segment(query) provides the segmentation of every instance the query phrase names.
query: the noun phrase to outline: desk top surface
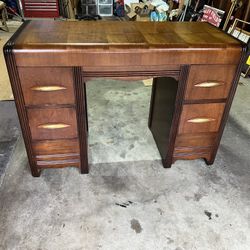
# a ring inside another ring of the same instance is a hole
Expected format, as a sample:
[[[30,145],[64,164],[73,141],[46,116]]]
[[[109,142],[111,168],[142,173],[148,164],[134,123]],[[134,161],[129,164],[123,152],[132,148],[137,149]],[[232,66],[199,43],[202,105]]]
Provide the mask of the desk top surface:
[[[154,22],[100,21],[79,21],[75,22],[67,21],[39,21],[27,22],[17,36],[15,40],[15,48],[18,49],[52,49],[56,47],[57,49],[74,48],[88,49],[93,47],[98,48],[112,49],[149,48],[178,48],[221,48],[240,47],[240,42],[226,34],[220,30],[206,23],[196,22]]]

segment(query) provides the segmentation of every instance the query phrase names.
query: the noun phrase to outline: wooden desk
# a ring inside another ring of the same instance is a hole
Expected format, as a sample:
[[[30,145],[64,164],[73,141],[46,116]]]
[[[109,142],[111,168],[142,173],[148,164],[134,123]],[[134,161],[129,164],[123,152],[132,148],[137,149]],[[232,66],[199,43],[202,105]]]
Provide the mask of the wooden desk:
[[[30,164],[32,175],[39,176],[42,169],[58,167],[75,166],[80,168],[81,173],[88,173],[87,141],[88,127],[85,85],[86,81],[92,78],[101,77],[119,79],[142,79],[154,77],[148,125],[151,130],[160,153],[164,167],[170,167],[173,162],[179,159],[191,159],[204,158],[207,164],[213,164],[237,85],[244,53],[244,48],[240,42],[206,23],[164,23],[142,22],[72,22],[50,21],[32,21],[24,23],[7,43],[4,48],[4,52]]]

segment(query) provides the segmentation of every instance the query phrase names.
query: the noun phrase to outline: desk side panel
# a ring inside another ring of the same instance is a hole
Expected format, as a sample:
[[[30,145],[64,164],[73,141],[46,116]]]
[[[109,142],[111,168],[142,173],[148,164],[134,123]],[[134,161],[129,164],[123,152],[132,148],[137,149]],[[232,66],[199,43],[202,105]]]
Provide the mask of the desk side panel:
[[[13,51],[14,42],[19,33],[24,29],[27,24],[28,23],[24,23],[18,30],[5,45],[3,49],[4,53],[5,60],[9,76],[13,94],[18,114],[25,145],[30,166],[32,175],[37,178],[40,174],[40,172],[37,167],[36,164],[35,160],[33,158],[34,153],[33,150],[31,140],[31,132],[28,123],[28,116],[25,107],[24,97],[23,94],[20,80],[16,63],[16,60]]]
[[[160,153],[162,159],[165,159],[170,146],[170,134],[175,108],[176,97],[178,88],[178,82],[174,78],[166,77],[160,77],[158,78],[154,78],[153,82],[151,100],[151,104],[149,118],[149,127],[152,133]]]

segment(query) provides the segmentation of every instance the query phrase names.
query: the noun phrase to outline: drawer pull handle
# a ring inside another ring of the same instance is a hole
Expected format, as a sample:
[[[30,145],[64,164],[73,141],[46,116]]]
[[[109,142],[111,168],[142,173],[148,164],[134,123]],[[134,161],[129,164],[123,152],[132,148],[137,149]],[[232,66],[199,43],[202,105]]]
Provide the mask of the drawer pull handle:
[[[213,118],[209,118],[202,117],[198,118],[194,118],[187,120],[187,122],[192,123],[205,123],[215,121],[215,119]]]
[[[195,87],[204,88],[218,87],[219,86],[224,85],[224,83],[220,82],[211,82],[213,81],[209,82],[209,81],[207,82],[199,83],[194,85]]]
[[[57,91],[66,89],[65,87],[56,85],[53,85],[49,86],[37,86],[30,88],[34,91],[40,91],[44,92]]]
[[[70,127],[70,126],[69,124],[59,123],[49,123],[45,124],[42,124],[38,126],[38,128],[49,129],[58,129]]]

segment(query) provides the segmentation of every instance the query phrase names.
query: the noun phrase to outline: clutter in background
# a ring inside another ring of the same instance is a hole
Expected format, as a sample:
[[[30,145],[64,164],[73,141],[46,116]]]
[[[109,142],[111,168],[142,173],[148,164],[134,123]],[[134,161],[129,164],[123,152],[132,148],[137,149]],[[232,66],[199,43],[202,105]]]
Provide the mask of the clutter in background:
[[[126,5],[126,12],[127,16],[130,20],[143,21],[150,21],[148,20],[155,21],[200,21],[203,15],[204,5],[205,1],[179,0],[138,0],[131,0],[129,5]],[[223,14],[220,10],[210,7],[215,10],[212,12],[216,14],[216,22],[219,17],[220,20]],[[211,19],[208,12],[212,11],[208,10],[210,6],[205,5],[206,7],[206,14],[209,20]],[[203,21],[207,21],[204,17]],[[220,16],[217,18],[218,14]]]
[[[3,30],[8,32],[9,30],[7,24],[8,15],[7,14],[6,4],[2,1],[0,1],[0,8],[1,22],[3,26],[4,27],[0,27],[0,30]]]
[[[150,20],[153,21],[166,21],[167,19],[167,12],[169,9],[169,5],[165,2],[162,0],[153,0],[151,3],[151,4],[154,8],[150,15]]]
[[[126,13],[127,17],[131,20],[142,21],[150,21],[148,20],[155,21],[166,21],[168,18],[170,6],[168,3],[162,0],[156,0],[148,1],[144,0],[146,1],[141,1],[138,3],[133,3],[135,2],[130,3],[130,6],[126,5]]]
[[[150,12],[155,8],[152,6],[150,1],[148,1],[146,2],[134,3],[130,3],[130,6],[126,5],[126,13],[127,17],[131,20],[142,21],[148,21],[150,16]]]
[[[247,22],[243,20],[236,18],[234,21],[234,22],[230,28],[229,27],[228,33],[245,43],[247,48],[246,51],[246,61],[242,68],[242,74],[240,74],[244,77],[246,77],[250,75],[250,32],[245,29],[250,26],[250,22]]]
[[[120,17],[124,17],[125,13],[124,6],[124,0],[114,0],[113,13],[116,16]]]
[[[201,21],[206,22],[208,22],[213,25],[217,27],[221,26],[220,25],[225,12],[225,11],[220,10],[212,7],[210,6],[204,5],[203,12],[203,14],[201,18]]]

